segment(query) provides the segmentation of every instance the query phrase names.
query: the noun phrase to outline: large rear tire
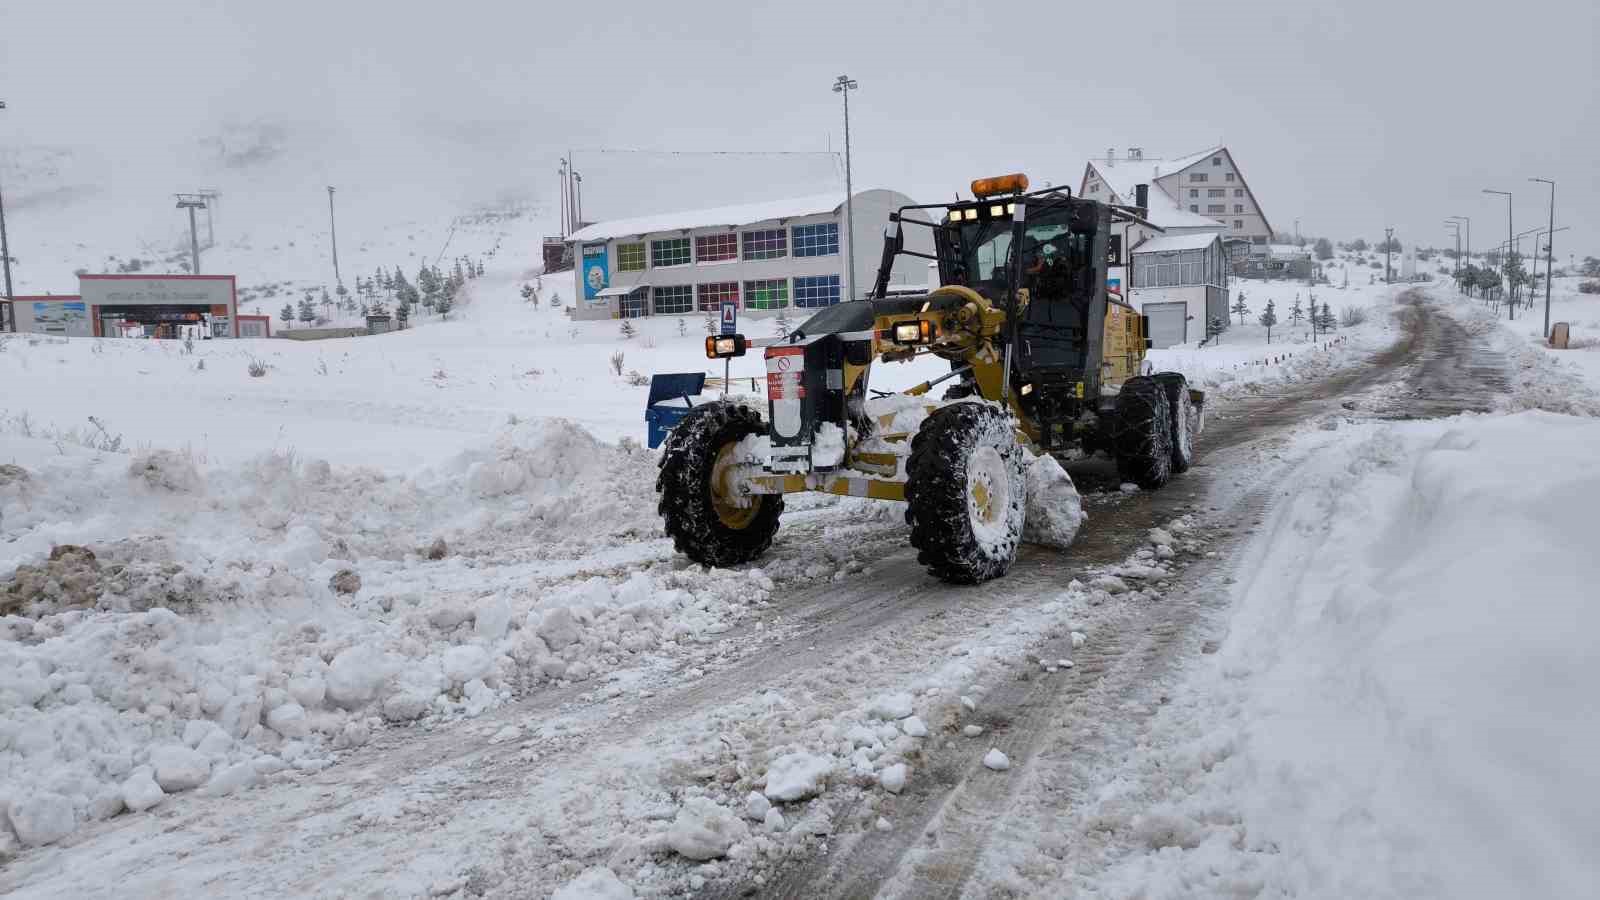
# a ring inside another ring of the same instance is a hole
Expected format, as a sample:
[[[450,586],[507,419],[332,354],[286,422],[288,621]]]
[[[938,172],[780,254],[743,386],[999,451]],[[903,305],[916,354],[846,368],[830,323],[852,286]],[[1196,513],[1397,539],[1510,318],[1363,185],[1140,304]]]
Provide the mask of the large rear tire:
[[[919,560],[936,577],[949,583],[976,584],[1004,575],[1014,560],[1023,530],[1026,500],[1026,460],[1011,419],[997,407],[969,401],[944,407],[927,417],[914,439],[907,464],[906,517]]]
[[[1165,389],[1150,376],[1137,376],[1126,381],[1120,389],[1115,408],[1115,450],[1119,473],[1123,481],[1133,483],[1146,490],[1158,489],[1166,484],[1172,472],[1172,436],[1169,403]]]
[[[1173,474],[1180,474],[1189,470],[1194,460],[1194,439],[1199,430],[1199,415],[1192,401],[1185,377],[1181,374],[1168,372],[1152,376],[1165,392],[1167,397],[1171,432],[1171,470]]]
[[[716,567],[738,565],[755,559],[768,550],[785,504],[781,495],[736,496],[731,483],[736,445],[746,437],[767,433],[759,413],[738,404],[716,401],[694,408],[672,431],[666,440],[656,487],[659,497],[658,511],[677,551],[700,564]]]

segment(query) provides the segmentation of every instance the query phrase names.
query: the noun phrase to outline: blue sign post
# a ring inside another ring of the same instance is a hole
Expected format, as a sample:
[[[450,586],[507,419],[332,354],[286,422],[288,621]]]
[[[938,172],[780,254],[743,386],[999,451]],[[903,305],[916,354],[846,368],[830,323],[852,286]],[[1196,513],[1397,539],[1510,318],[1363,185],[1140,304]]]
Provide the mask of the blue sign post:
[[[721,323],[720,334],[725,335],[731,335],[737,333],[737,318],[738,310],[737,301],[730,299],[722,299],[721,304]]]

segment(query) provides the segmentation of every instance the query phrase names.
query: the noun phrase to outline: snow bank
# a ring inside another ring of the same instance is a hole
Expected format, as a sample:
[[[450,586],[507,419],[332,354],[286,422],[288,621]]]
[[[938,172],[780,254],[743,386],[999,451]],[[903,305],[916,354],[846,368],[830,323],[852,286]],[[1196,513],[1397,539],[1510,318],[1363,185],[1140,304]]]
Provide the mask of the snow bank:
[[[267,779],[323,768],[385,726],[482,713],[541,681],[586,679],[739,618],[772,587],[758,572],[628,571],[574,578],[577,559],[656,532],[653,455],[601,443],[569,422],[547,420],[511,427],[444,465],[405,478],[275,454],[241,467],[205,467],[186,457],[152,453],[129,465],[115,456],[15,454],[31,463],[0,490],[0,666],[0,807],[16,835],[29,845],[57,840],[84,821],[157,805],[166,794],[199,789],[222,794]],[[361,589],[346,595],[329,588],[330,575],[347,568],[360,574]]]
[[[1593,688],[1600,678],[1593,637],[1600,629],[1600,606],[1593,601],[1600,568],[1589,537],[1600,500],[1600,422],[1542,413],[1350,429],[1318,451],[1312,472],[1287,482],[1297,493],[1279,509],[1238,569],[1245,574],[1227,639],[1189,690],[1162,713],[1153,744],[1174,741],[1109,788],[1086,819],[1144,842],[1101,882],[1110,893],[1135,890],[1157,896],[1222,893],[1248,883],[1253,894],[1330,896],[1575,897],[1593,894],[1600,826],[1591,809],[1600,784],[1591,749],[1600,741],[1600,714]]]

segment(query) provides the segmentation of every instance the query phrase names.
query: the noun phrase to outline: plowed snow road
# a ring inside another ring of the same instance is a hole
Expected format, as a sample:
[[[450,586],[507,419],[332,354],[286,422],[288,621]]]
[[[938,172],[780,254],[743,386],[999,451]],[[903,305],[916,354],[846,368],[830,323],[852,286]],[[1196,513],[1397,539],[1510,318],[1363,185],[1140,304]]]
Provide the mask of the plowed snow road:
[[[1205,650],[1226,595],[1230,552],[1258,521],[1296,461],[1279,452],[1289,431],[1350,416],[1434,416],[1481,407],[1503,384],[1495,356],[1414,292],[1402,297],[1398,344],[1330,377],[1222,404],[1209,415],[1197,466],[1160,493],[1091,494],[1090,520],[1069,554],[1027,549],[1007,578],[978,588],[956,588],[929,579],[907,546],[898,513],[816,511],[786,520],[775,553],[817,562],[815,585],[789,583],[755,621],[606,689],[589,684],[540,691],[469,726],[392,731],[325,772],[227,798],[177,797],[154,815],[113,819],[0,868],[0,892],[21,896],[382,896],[420,893],[544,897],[587,864],[612,864],[646,896],[684,892],[723,897],[983,897],[1008,894],[989,879],[986,858],[1044,810],[1070,807],[1095,781],[1097,763],[1116,759],[1184,662]],[[950,720],[936,721],[904,793],[891,797],[876,789],[832,790],[812,812],[811,839],[791,842],[786,853],[727,863],[701,884],[644,838],[673,815],[678,786],[741,780],[768,744],[780,744],[817,718],[864,703],[882,691],[924,682],[932,668],[992,638],[1018,645],[969,718],[988,729],[984,740],[964,739]],[[1043,625],[1022,636],[1007,632],[1069,583],[1126,560],[1154,528],[1185,516],[1205,542],[1151,600],[1101,603],[1078,616],[1093,638],[1075,652],[1064,629]],[[1112,476],[1105,465],[1087,464],[1072,471],[1079,484],[1103,489]],[[1010,755],[1011,769],[992,773],[979,761],[991,745]],[[1035,662],[1072,656],[1077,667],[1047,676]],[[488,739],[507,726],[523,729],[505,742]]]

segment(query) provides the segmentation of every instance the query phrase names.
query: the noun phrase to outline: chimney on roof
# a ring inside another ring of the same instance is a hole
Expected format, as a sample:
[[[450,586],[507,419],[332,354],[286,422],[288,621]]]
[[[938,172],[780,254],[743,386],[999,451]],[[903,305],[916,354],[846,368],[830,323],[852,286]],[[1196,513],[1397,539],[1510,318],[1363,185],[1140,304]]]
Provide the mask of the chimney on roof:
[[[1127,153],[1127,159],[1134,161],[1138,161],[1142,160],[1142,148],[1136,147],[1129,147]]]
[[[1114,148],[1108,148],[1106,156],[1106,160],[1108,164],[1114,163],[1115,159],[1115,152]]]
[[[1141,218],[1148,218],[1149,205],[1148,200],[1149,185],[1146,183],[1140,183],[1135,186],[1135,205],[1138,209]]]

